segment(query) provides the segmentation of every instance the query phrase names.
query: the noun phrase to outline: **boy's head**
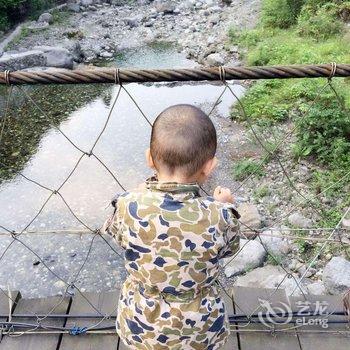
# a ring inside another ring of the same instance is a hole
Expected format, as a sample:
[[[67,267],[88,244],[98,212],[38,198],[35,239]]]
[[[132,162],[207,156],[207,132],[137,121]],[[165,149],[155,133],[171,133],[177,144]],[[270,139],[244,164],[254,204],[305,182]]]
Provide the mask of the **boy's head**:
[[[204,180],[210,173],[216,164],[215,156],[217,144],[217,137],[215,128],[209,117],[200,109],[191,105],[181,104],[169,107],[159,114],[154,123],[152,129],[150,147],[148,154],[148,159],[150,166],[155,168],[159,174],[165,174],[168,176],[180,177],[184,179],[199,180]]]

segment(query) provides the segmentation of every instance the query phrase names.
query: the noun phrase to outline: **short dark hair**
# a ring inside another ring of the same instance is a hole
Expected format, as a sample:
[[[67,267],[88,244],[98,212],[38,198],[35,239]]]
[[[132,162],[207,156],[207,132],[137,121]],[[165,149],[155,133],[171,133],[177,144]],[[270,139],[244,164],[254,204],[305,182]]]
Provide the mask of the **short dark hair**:
[[[164,166],[172,173],[177,169],[181,168],[185,176],[191,176],[197,172],[207,161],[215,156],[217,145],[217,137],[215,128],[210,118],[200,109],[192,105],[184,104],[180,104],[169,107],[159,114],[153,125],[151,134],[150,149],[154,164],[156,168]]]

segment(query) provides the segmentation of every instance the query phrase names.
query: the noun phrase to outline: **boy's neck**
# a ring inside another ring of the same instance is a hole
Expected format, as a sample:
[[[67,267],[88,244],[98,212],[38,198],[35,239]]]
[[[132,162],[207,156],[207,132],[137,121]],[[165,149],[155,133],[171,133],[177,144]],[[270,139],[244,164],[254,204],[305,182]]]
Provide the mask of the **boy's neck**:
[[[198,181],[197,176],[187,177],[183,176],[179,174],[175,174],[171,175],[163,174],[158,173],[157,176],[159,182],[166,182],[185,183],[197,183]]]

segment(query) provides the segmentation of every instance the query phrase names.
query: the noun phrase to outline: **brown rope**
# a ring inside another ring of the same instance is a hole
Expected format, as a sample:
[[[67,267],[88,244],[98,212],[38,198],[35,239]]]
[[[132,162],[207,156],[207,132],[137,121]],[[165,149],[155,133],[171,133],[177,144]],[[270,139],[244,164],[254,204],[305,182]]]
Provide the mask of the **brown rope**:
[[[269,66],[259,67],[217,67],[186,69],[137,69],[101,68],[73,70],[59,69],[55,69],[48,71],[11,71],[11,85],[28,84],[74,84],[78,83],[82,84],[103,83],[121,83],[121,76],[124,83],[163,82],[196,81],[214,81],[221,80],[274,79],[278,78],[283,79],[293,78],[350,77],[350,64],[338,64],[332,63],[331,72],[329,64],[313,65]],[[0,84],[10,84],[9,71],[0,72]]]
[[[225,85],[226,83],[226,74],[225,67],[221,66],[219,68],[220,79]]]
[[[5,70],[4,74],[5,84],[8,86],[10,86],[10,72],[9,70]]]
[[[328,78],[329,81],[331,81],[335,75],[337,70],[337,63],[335,62],[331,62],[331,67],[330,74]]]
[[[115,84],[122,86],[121,85],[121,81],[119,71],[120,69],[119,68],[115,68]]]

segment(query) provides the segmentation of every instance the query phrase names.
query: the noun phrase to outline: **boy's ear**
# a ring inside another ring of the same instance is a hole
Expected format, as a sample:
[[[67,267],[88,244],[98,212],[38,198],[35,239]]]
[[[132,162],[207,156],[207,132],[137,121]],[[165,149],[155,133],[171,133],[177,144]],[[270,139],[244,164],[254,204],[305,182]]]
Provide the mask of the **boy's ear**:
[[[154,169],[155,169],[155,167],[152,156],[150,150],[150,148],[148,148],[145,152],[146,161],[149,168]]]
[[[218,163],[218,161],[216,157],[212,157],[214,158],[208,160],[205,164],[203,168],[203,172],[206,177],[208,177],[212,172],[214,170]]]

